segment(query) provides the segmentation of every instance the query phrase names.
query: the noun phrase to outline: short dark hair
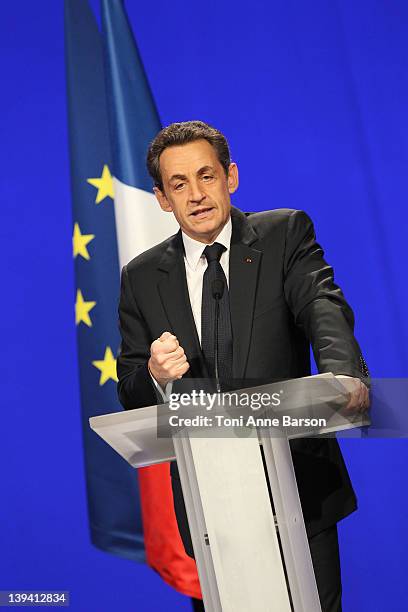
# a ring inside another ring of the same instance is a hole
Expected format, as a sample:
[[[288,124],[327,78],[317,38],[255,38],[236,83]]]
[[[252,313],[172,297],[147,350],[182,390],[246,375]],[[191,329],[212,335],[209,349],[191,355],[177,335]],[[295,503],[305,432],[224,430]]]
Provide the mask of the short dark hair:
[[[196,120],[176,123],[173,123],[161,130],[150,144],[147,155],[147,169],[156,187],[163,191],[163,184],[160,169],[160,156],[167,147],[183,145],[201,139],[207,140],[214,148],[218,159],[224,170],[227,176],[231,160],[229,146],[225,136],[217,129],[204,122]]]

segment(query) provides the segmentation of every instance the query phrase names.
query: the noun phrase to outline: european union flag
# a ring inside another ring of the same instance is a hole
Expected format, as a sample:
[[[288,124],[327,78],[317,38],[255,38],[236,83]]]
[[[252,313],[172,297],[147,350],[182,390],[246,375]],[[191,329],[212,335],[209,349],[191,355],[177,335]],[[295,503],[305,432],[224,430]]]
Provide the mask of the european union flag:
[[[113,204],[113,187],[107,113],[105,80],[101,37],[93,14],[85,0],[65,0],[65,26],[69,135],[73,216],[73,251],[76,281],[75,302],[75,316],[77,329],[82,421],[90,529],[92,542],[101,549],[140,561],[145,559],[141,513],[137,478],[132,468],[113,452],[89,427],[89,417],[120,410],[116,392],[116,355],[119,344],[119,334],[117,328],[117,299],[119,284],[119,264]]]

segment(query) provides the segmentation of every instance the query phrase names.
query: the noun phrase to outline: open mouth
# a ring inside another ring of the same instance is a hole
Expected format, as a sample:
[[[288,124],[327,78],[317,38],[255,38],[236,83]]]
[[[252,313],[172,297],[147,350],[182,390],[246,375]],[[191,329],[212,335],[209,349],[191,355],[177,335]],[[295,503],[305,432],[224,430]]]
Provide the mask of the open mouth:
[[[203,207],[193,211],[190,215],[191,216],[193,216],[198,219],[206,217],[213,209],[213,207]]]

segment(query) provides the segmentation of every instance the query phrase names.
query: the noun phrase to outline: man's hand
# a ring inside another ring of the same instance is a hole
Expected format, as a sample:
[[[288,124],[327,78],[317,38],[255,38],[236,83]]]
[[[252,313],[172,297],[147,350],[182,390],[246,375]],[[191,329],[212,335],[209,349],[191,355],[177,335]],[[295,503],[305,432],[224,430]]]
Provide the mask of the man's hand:
[[[150,348],[151,356],[148,362],[148,367],[151,374],[160,386],[164,389],[167,384],[176,379],[180,379],[189,369],[189,364],[183,348],[179,344],[177,338],[166,330],[158,339],[153,342]]]
[[[335,377],[340,380],[341,384],[346,388],[350,395],[346,410],[350,412],[358,412],[363,413],[367,411],[370,405],[369,392],[365,384],[360,379],[344,375],[339,375]]]

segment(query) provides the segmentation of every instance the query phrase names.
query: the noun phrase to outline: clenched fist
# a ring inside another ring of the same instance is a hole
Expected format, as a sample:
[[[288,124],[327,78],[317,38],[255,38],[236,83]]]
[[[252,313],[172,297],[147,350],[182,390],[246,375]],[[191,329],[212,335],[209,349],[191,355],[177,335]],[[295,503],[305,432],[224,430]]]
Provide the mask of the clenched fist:
[[[164,389],[166,384],[176,379],[180,379],[189,369],[189,364],[183,348],[179,344],[177,338],[166,330],[158,339],[153,342],[150,348],[151,356],[148,362],[149,371],[160,386]]]

